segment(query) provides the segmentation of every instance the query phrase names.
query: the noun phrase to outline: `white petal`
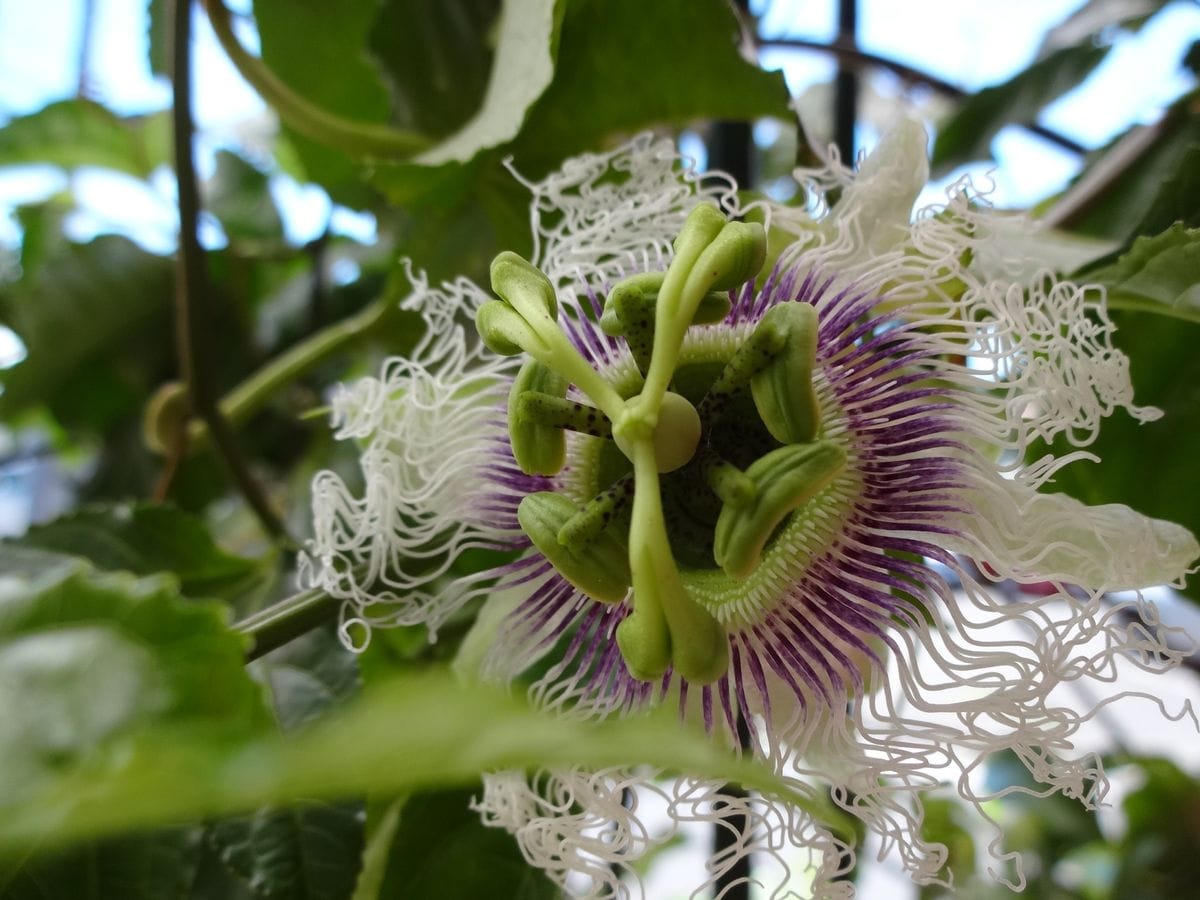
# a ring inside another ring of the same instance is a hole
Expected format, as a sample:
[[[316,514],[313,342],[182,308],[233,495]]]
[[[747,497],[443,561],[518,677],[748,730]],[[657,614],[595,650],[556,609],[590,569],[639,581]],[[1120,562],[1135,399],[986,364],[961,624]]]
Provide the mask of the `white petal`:
[[[1181,581],[1200,554],[1196,538],[1183,526],[1145,516],[1122,504],[1089,506],[1065,494],[1041,494],[1017,482],[998,480],[975,493],[977,512],[960,523],[970,547],[959,547],[1003,576],[1020,581],[1061,581],[1099,591],[1133,590]]]
[[[852,183],[847,186],[831,215],[831,221],[839,226],[851,226],[858,235],[860,255],[865,258],[879,256],[907,242],[915,200],[927,182],[929,173],[927,150],[928,137],[922,123],[905,116],[883,135],[876,149],[865,159]]]

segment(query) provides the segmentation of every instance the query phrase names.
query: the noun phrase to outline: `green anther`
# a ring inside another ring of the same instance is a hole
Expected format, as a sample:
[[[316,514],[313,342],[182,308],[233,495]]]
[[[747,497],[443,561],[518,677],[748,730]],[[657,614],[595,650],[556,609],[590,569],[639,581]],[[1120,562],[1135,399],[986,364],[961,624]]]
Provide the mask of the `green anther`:
[[[562,577],[588,596],[600,602],[615,603],[625,599],[631,580],[627,548],[608,531],[601,532],[581,547],[569,547],[559,542],[559,532],[580,510],[570,498],[551,492],[538,492],[525,496],[518,508],[518,521],[526,534]]]
[[[652,310],[660,289],[666,276],[666,272],[646,272],[627,277],[614,285],[606,298],[600,322],[601,330],[613,337],[622,336],[630,324],[622,315],[620,307],[624,306],[632,311],[636,311],[637,305],[643,302]]]
[[[644,293],[636,284],[633,285],[618,285],[610,294],[606,304],[606,315],[609,309],[614,312],[631,353],[640,371],[644,374],[648,367],[653,346],[657,293]]]
[[[846,459],[844,450],[832,442],[820,441],[815,443],[790,445],[772,451],[753,463],[745,472],[757,487],[754,503],[744,506],[724,505],[718,518],[715,530],[713,551],[715,560],[732,578],[745,578],[755,569],[767,542],[785,517],[814,497],[843,469]]]
[[[590,501],[567,521],[558,532],[557,538],[559,543],[573,550],[579,550],[604,530],[610,524],[617,513],[630,499],[633,493],[633,479],[630,474],[619,479]]]
[[[589,405],[558,396],[531,390],[524,393],[519,399],[515,412],[519,418],[557,429],[564,429],[603,438],[611,436],[611,424],[601,411]]]
[[[690,273],[683,290],[685,297],[693,292],[724,291],[733,290],[758,274],[765,260],[766,246],[765,232],[759,223],[737,222],[728,222],[718,235],[701,253]]]
[[[777,322],[764,317],[725,366],[721,374],[708,390],[701,402],[699,412],[702,422],[709,422],[713,414],[719,410],[731,395],[749,383],[751,379],[770,364],[783,350],[787,342],[787,335]]]
[[[701,470],[706,482],[724,503],[736,507],[745,507],[753,502],[757,492],[753,480],[734,465],[722,459],[710,448],[706,448],[701,465]]]
[[[620,282],[609,292],[600,321],[601,330],[612,337],[623,336],[639,369],[643,374],[647,371],[653,348],[658,294],[666,273],[645,273],[627,278]],[[702,297],[690,324],[708,324],[721,321],[727,316],[731,306],[727,293],[711,292]]]
[[[508,399],[508,419],[510,442],[514,458],[523,472],[532,475],[552,475],[558,473],[565,463],[566,441],[564,432],[552,422],[547,422],[535,415],[529,415],[526,409],[527,399],[531,394],[565,403],[567,380],[539,361],[531,359],[525,362],[514,381]]]
[[[694,455],[701,436],[701,422],[695,407],[685,398],[673,392],[666,392],[655,416],[647,417],[637,396],[626,402],[625,413],[614,424],[614,440],[625,455],[632,459],[638,443],[648,440],[653,448],[658,472],[663,473],[674,471],[689,462]]]
[[[526,321],[508,305],[501,301],[490,301],[481,305],[476,312],[476,328],[487,347],[501,356],[515,356],[520,354],[528,347],[538,341],[538,337]]]
[[[773,437],[785,444],[803,443],[813,440],[820,428],[821,410],[813,385],[813,379],[819,324],[815,308],[808,303],[788,302],[772,307],[761,320],[759,327],[776,327],[785,335],[785,347],[773,360],[751,378],[752,395],[759,416]]]
[[[492,287],[503,300],[484,303],[475,314],[477,328],[488,347],[501,355],[516,355],[523,351],[558,373],[582,392],[612,419],[624,401],[607,381],[586,361],[557,323],[558,307],[553,286],[547,277],[531,264],[513,252],[503,252],[496,257],[491,266]]]
[[[556,321],[558,312],[557,301],[553,285],[541,271],[517,254],[506,250],[495,257],[490,268],[492,290],[531,324],[544,316]]]

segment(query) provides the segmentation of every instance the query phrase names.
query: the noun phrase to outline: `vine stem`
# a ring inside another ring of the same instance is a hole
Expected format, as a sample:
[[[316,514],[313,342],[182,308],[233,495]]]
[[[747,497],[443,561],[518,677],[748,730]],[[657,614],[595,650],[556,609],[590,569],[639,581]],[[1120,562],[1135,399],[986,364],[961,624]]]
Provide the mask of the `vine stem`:
[[[352,154],[388,158],[407,158],[429,146],[430,142],[426,137],[414,132],[400,130],[384,124],[360,122],[338,116],[314,105],[291,89],[259,58],[246,51],[233,32],[231,12],[221,0],[202,0],[218,40],[239,72],[288,125],[309,138]]]
[[[236,427],[244,423],[276,393],[347,345],[367,334],[383,320],[394,307],[386,295],[354,315],[320,330],[268,362],[223,397],[218,404],[219,411],[229,425]],[[210,439],[207,422],[195,421],[190,424],[188,439],[188,453],[205,447]]]
[[[193,156],[194,127],[191,110],[191,0],[173,0],[171,5],[173,107],[172,124],[180,220],[179,250],[177,254],[176,311],[177,348],[181,377],[187,389],[192,413],[204,421],[216,450],[266,533],[276,539],[286,536],[282,523],[249,468],[238,447],[230,426],[219,409],[207,363],[207,299],[210,295],[206,258],[198,240],[199,196]]]

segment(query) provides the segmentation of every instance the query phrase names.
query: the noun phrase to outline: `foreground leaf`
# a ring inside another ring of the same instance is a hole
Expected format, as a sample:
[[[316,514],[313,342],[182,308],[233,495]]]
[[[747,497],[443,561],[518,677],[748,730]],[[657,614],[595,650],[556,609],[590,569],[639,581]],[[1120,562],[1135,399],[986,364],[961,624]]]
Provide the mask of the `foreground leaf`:
[[[598,724],[556,718],[534,710],[521,700],[486,686],[464,687],[446,672],[399,678],[301,733],[287,737],[272,735],[231,740],[227,735],[161,728],[119,742],[119,751],[64,769],[60,777],[20,790],[9,782],[0,783],[0,850],[11,852],[40,843],[61,844],[167,822],[230,814],[296,798],[327,799],[364,794],[394,794],[415,789],[470,784],[486,769],[578,765],[596,767],[642,763],[734,781],[811,807],[762,765],[718,749],[704,733],[681,725],[674,710]]]
[[[1129,250],[1109,265],[1085,273],[1080,277],[1108,288],[1108,307],[1115,309],[1133,309],[1200,322],[1200,229],[1189,229],[1178,223],[1157,236],[1138,238]]]
[[[47,524],[33,526],[19,541],[10,542],[64,556],[83,558],[103,571],[127,571],[139,576],[168,571],[178,579],[180,592],[189,597],[231,599],[245,592],[265,575],[263,563],[232,555],[219,548],[200,519],[176,508],[145,503],[81,507]]]
[[[260,691],[243,670],[243,641],[228,629],[223,606],[182,600],[169,580],[97,574],[80,561],[60,563],[42,571],[21,563],[19,550],[16,568],[5,567],[0,583],[0,720],[5,723],[0,739],[5,765],[0,771],[0,796],[16,797],[88,759],[117,736],[135,731],[150,723],[206,723],[252,731],[264,722]]]

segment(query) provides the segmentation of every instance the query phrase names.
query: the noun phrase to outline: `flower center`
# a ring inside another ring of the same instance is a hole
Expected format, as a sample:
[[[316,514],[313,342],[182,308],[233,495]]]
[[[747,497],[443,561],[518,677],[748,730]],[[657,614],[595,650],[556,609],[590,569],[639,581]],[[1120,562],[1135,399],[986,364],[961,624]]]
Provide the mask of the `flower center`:
[[[703,205],[693,210],[674,245],[675,256],[667,272],[628,277],[609,291],[600,328],[628,344],[634,365],[619,373],[597,371],[581,355],[558,324],[554,288],[541,272],[515,254],[503,254],[492,264],[492,286],[501,299],[481,306],[476,323],[487,346],[505,355],[529,355],[510,392],[509,421],[513,457],[527,474],[556,475],[567,463],[566,429],[584,435],[572,444],[574,495],[546,491],[524,497],[517,518],[537,549],[575,586],[600,603],[630,600],[631,610],[617,628],[617,642],[629,670],[637,678],[656,681],[670,668],[690,681],[708,684],[728,668],[728,638],[718,617],[723,592],[713,589],[713,578],[733,583],[753,578],[765,553],[787,530],[794,513],[827,489],[845,466],[846,454],[837,442],[821,438],[821,406],[814,383],[818,323],[815,308],[806,303],[781,303],[771,308],[750,330],[707,348],[688,338],[691,325],[722,321],[730,309],[727,293],[757,275],[766,251],[761,226],[728,222],[714,207]],[[590,404],[567,397],[571,384]]]

